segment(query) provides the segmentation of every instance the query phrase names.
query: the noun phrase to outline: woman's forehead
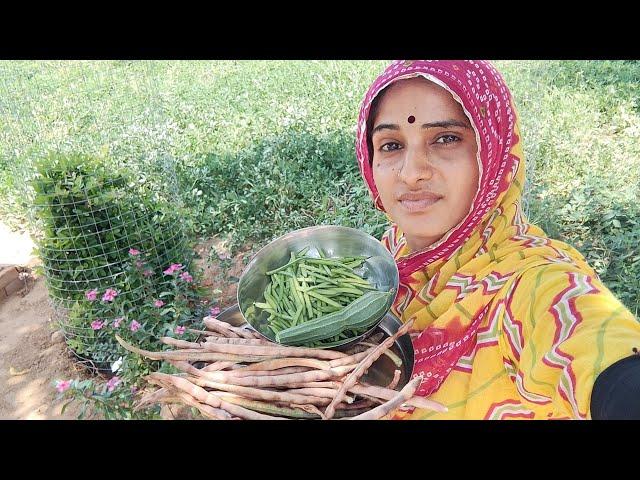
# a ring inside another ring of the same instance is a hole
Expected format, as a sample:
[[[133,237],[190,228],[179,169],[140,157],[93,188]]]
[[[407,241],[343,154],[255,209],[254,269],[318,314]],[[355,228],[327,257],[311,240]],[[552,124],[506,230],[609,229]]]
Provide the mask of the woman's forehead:
[[[469,121],[458,101],[444,88],[422,77],[403,79],[395,82],[382,92],[375,118],[372,119],[374,124],[390,120],[394,117],[406,117],[419,114],[421,118],[416,117],[417,122],[457,119],[468,123]]]

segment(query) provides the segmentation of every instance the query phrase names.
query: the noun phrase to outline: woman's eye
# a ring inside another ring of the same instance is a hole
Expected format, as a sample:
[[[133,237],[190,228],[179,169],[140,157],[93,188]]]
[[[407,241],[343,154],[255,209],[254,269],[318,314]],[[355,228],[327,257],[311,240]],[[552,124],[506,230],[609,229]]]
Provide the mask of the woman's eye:
[[[447,134],[441,136],[437,139],[435,143],[446,144],[448,144],[460,141],[460,137],[457,136],[452,134]]]
[[[384,144],[380,147],[381,152],[382,151],[387,152],[397,150],[401,147],[400,146],[399,144],[395,142],[389,142]]]

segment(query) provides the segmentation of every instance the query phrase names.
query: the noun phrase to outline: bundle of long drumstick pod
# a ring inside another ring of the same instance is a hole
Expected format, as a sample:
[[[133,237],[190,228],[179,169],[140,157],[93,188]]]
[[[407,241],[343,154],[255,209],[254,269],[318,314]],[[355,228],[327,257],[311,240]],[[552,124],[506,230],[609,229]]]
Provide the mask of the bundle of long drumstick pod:
[[[136,405],[136,409],[158,403],[176,403],[194,407],[207,419],[248,419],[265,420],[341,418],[359,420],[381,419],[403,405],[443,412],[447,410],[442,404],[415,395],[422,377],[413,378],[401,390],[395,390],[401,375],[401,359],[390,350],[397,338],[408,332],[413,322],[407,322],[394,334],[382,340],[384,334],[379,333],[343,352],[334,350],[284,346],[267,341],[256,332],[248,328],[236,327],[212,317],[202,319],[207,330],[187,330],[199,335],[200,342],[191,342],[163,336],[162,342],[176,349],[156,352],[141,350],[116,336],[119,343],[126,349],[152,360],[165,360],[181,373],[171,374],[155,372],[145,377],[147,382],[160,388],[146,394]],[[389,384],[383,387],[365,383],[362,378],[374,362],[383,355],[389,356],[398,368]]]

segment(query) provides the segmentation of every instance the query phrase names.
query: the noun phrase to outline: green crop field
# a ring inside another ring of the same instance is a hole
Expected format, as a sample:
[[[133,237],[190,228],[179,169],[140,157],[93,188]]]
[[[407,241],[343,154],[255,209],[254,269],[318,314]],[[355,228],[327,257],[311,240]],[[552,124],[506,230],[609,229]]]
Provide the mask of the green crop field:
[[[26,187],[34,162],[50,151],[98,155],[115,168],[129,168],[141,175],[159,171],[151,167],[163,158],[174,159],[175,168],[154,181],[176,181],[191,237],[225,235],[235,248],[250,242],[260,244],[287,231],[309,225],[330,223],[359,227],[379,237],[385,227],[387,218],[374,211],[357,170],[354,148],[355,126],[360,101],[372,79],[387,65],[385,61],[187,61],[163,62],[107,61],[5,61],[0,66],[0,213],[4,222],[13,226],[24,225],[30,205]],[[520,116],[526,157],[531,166],[527,196],[530,218],[552,236],[572,243],[586,256],[605,282],[637,316],[640,305],[640,205],[640,62],[604,61],[497,61],[497,65],[512,90]]]

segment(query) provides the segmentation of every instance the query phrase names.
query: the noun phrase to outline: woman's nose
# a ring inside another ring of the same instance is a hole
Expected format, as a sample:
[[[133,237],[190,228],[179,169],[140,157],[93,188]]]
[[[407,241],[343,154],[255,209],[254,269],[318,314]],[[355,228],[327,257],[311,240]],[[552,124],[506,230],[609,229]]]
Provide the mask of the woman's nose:
[[[428,160],[426,152],[424,150],[415,148],[407,148],[405,151],[405,156],[398,172],[398,177],[409,186],[415,186],[419,181],[432,179],[433,173],[433,168]]]

